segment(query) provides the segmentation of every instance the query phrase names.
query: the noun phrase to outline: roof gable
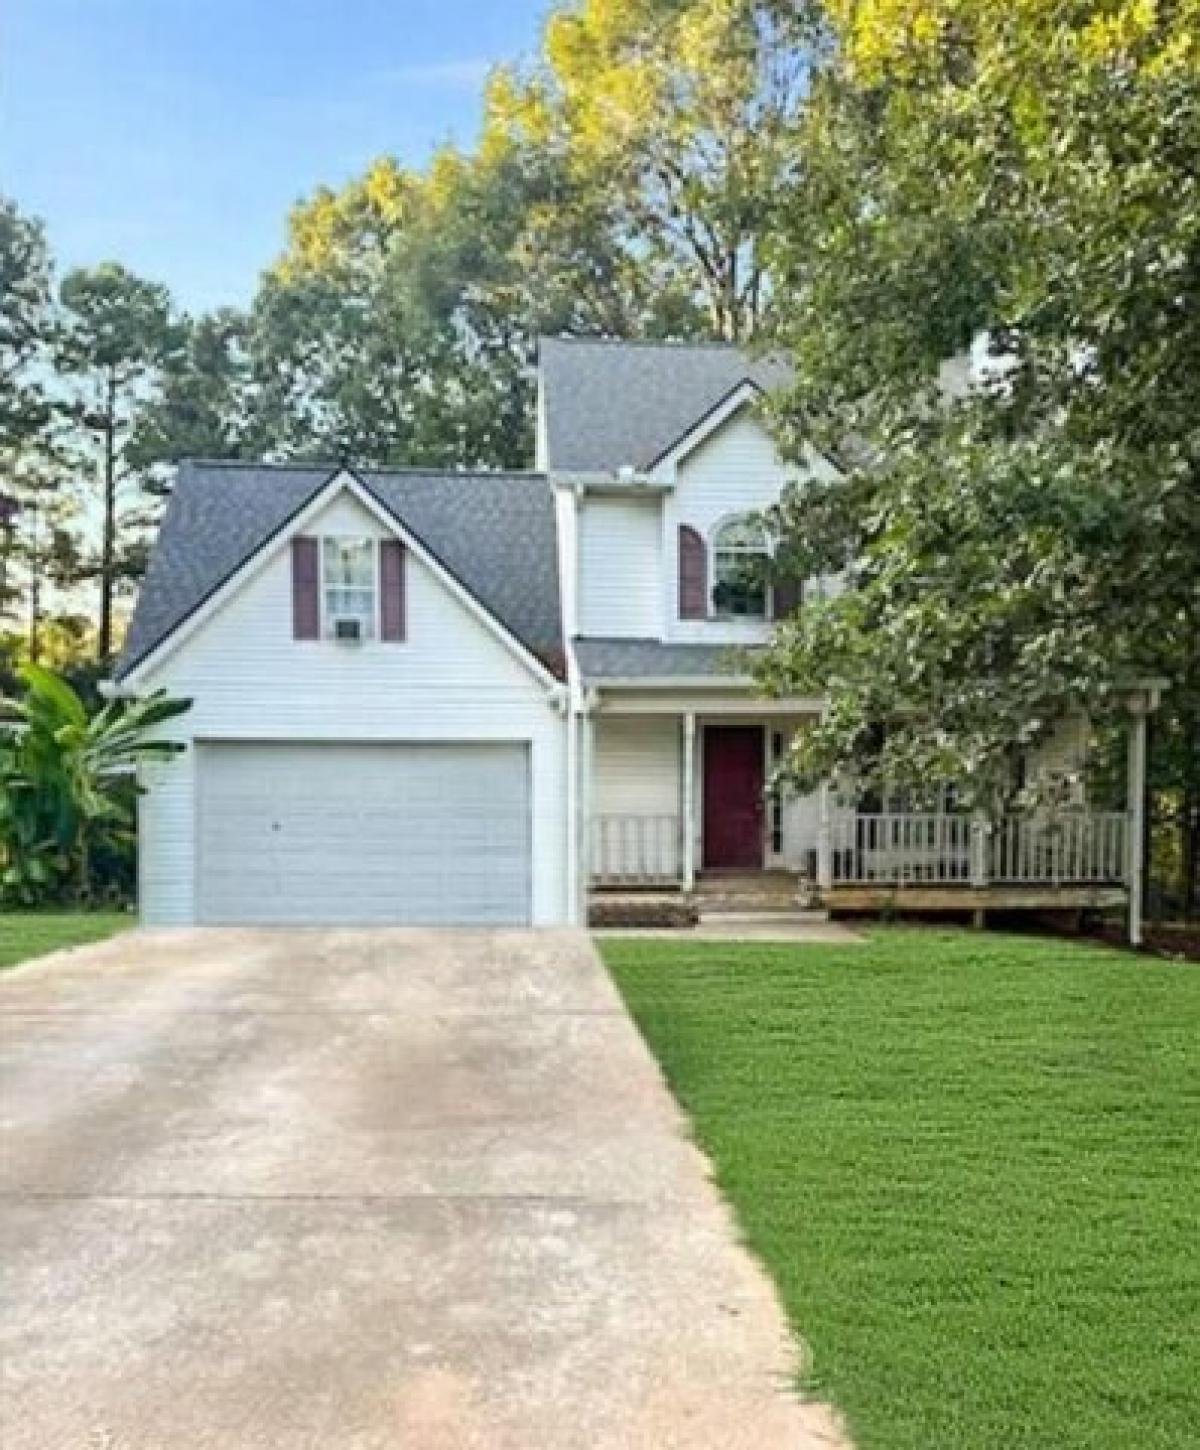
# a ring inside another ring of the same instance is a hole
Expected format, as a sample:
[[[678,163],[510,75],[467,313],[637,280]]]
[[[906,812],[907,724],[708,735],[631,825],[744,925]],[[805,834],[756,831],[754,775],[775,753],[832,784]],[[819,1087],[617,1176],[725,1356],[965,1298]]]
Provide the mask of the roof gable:
[[[624,466],[648,470],[747,386],[765,392],[785,385],[792,373],[781,359],[752,359],[730,344],[632,343],[590,339],[546,338],[539,344],[539,372],[546,469],[559,473],[611,473]]]
[[[181,465],[116,673],[121,679],[142,663],[316,501],[328,486],[344,475],[393,520],[517,642],[555,672],[561,668],[562,650],[552,492],[540,476],[373,470],[355,473],[332,466],[288,467],[187,461]]]

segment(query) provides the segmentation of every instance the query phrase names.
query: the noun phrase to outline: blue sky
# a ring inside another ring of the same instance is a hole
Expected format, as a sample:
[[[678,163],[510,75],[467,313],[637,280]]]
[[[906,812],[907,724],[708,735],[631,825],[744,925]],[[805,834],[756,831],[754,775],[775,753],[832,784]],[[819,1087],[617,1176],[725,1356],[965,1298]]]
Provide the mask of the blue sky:
[[[338,185],[383,152],[418,166],[443,139],[470,146],[477,131],[482,83],[490,64],[534,50],[548,0],[0,0],[0,189],[46,222],[54,254],[65,267],[113,258],[169,286],[189,309],[249,302],[259,273],[282,248],[288,207],[319,184]]]

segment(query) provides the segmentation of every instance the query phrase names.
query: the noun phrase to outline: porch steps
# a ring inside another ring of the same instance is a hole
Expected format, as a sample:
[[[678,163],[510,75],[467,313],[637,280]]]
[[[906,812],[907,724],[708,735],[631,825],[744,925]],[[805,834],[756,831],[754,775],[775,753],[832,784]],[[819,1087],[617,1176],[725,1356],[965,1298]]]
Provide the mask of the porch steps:
[[[828,920],[828,913],[802,903],[800,880],[795,874],[783,871],[766,871],[758,873],[705,873],[697,880],[695,897],[701,920],[719,921],[730,924],[783,924],[820,923]]]
[[[709,923],[720,924],[724,926],[785,926],[826,923],[830,920],[829,911],[812,908],[795,908],[788,910],[708,910],[702,907],[700,913],[700,924]]]

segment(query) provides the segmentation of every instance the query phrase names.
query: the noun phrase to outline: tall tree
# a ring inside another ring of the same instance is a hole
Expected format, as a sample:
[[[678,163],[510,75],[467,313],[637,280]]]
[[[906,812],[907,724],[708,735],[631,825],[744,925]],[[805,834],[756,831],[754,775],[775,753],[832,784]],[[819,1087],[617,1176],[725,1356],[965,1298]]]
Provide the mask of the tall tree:
[[[179,318],[177,342],[162,357],[154,391],[137,414],[127,450],[130,467],[145,471],[148,487],[155,492],[165,486],[165,466],[184,458],[224,459],[255,455],[259,451],[253,429],[251,402],[250,320],[247,315],[232,308],[221,308],[212,313]]]
[[[783,629],[762,671],[771,689],[800,688],[819,679],[832,698],[825,724],[801,740],[793,766],[804,778],[838,768],[893,782],[959,777],[985,795],[1007,789],[1013,752],[1080,700],[1101,717],[1137,676],[1168,677],[1167,732],[1200,739],[1200,423],[1195,382],[1200,366],[1200,64],[1195,0],[1165,7],[1034,0],[1009,8],[978,0],[837,0],[843,52],[818,86],[803,137],[807,167],[779,245],[783,337],[797,363],[797,386],[776,411],[784,447],[795,452],[805,436],[841,448],[845,481],[788,495],[778,520],[791,568],[805,574],[843,567],[851,588]],[[1200,750],[1176,751],[1182,772],[1157,784],[1184,804],[1193,840],[1200,809]],[[973,349],[981,378],[973,385],[945,360]]]
[[[769,241],[781,206],[802,173],[802,156],[794,137],[807,100],[811,72],[828,44],[819,6],[800,0],[584,0],[550,15],[540,62],[528,73],[502,72],[493,84],[493,122],[564,158],[568,174],[639,268],[658,267],[684,286],[702,307],[713,336],[742,341],[755,334],[771,295]]]
[[[30,458],[46,447],[52,415],[48,390],[47,358],[53,331],[52,266],[41,225],[21,213],[12,201],[0,196],[0,620],[20,604],[25,581],[22,568],[28,521],[23,512],[24,490],[18,487],[18,476],[28,468]]]
[[[63,278],[59,295],[63,321],[56,352],[59,370],[72,394],[71,416],[88,446],[81,452],[81,475],[99,492],[100,546],[85,570],[99,585],[98,653],[103,660],[111,656],[114,640],[114,597],[122,584],[138,577],[144,564],[145,529],[151,517],[144,486],[145,478],[128,447],[138,417],[155,391],[161,372],[181,345],[180,329],[174,320],[167,288],[136,276],[112,261],[90,270],[76,269]]]
[[[477,155],[442,149],[425,173],[408,172],[386,157],[338,193],[322,190],[292,213],[288,250],[264,280],[254,307],[255,426],[259,436],[283,453],[354,457],[366,462],[527,467],[532,451],[532,369],[535,341],[540,330],[654,330],[679,300],[669,287],[656,287],[649,271],[639,276],[587,225],[586,214],[562,210],[570,196],[553,159],[493,131]]]
[[[45,361],[53,327],[52,264],[40,224],[22,214],[12,201],[0,195],[0,455],[12,453],[45,427],[49,414],[44,377],[38,374]]]
[[[24,634],[26,656],[36,662],[42,655],[47,617],[55,613],[54,602],[78,579],[81,567],[81,501],[71,473],[69,457],[53,438],[44,436],[10,456],[4,484],[12,512],[3,537],[4,559],[3,584],[8,596],[10,616]]]

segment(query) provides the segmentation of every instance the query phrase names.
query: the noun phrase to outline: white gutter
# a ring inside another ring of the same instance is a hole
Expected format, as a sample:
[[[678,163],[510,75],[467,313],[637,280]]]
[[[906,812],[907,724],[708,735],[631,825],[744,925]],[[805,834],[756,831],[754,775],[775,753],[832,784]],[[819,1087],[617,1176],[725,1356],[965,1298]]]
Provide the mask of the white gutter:
[[[677,688],[744,689],[754,685],[753,677],[744,675],[702,676],[677,676],[592,677],[590,683],[600,689],[620,688],[625,689],[647,688],[652,689],[666,689]]]

